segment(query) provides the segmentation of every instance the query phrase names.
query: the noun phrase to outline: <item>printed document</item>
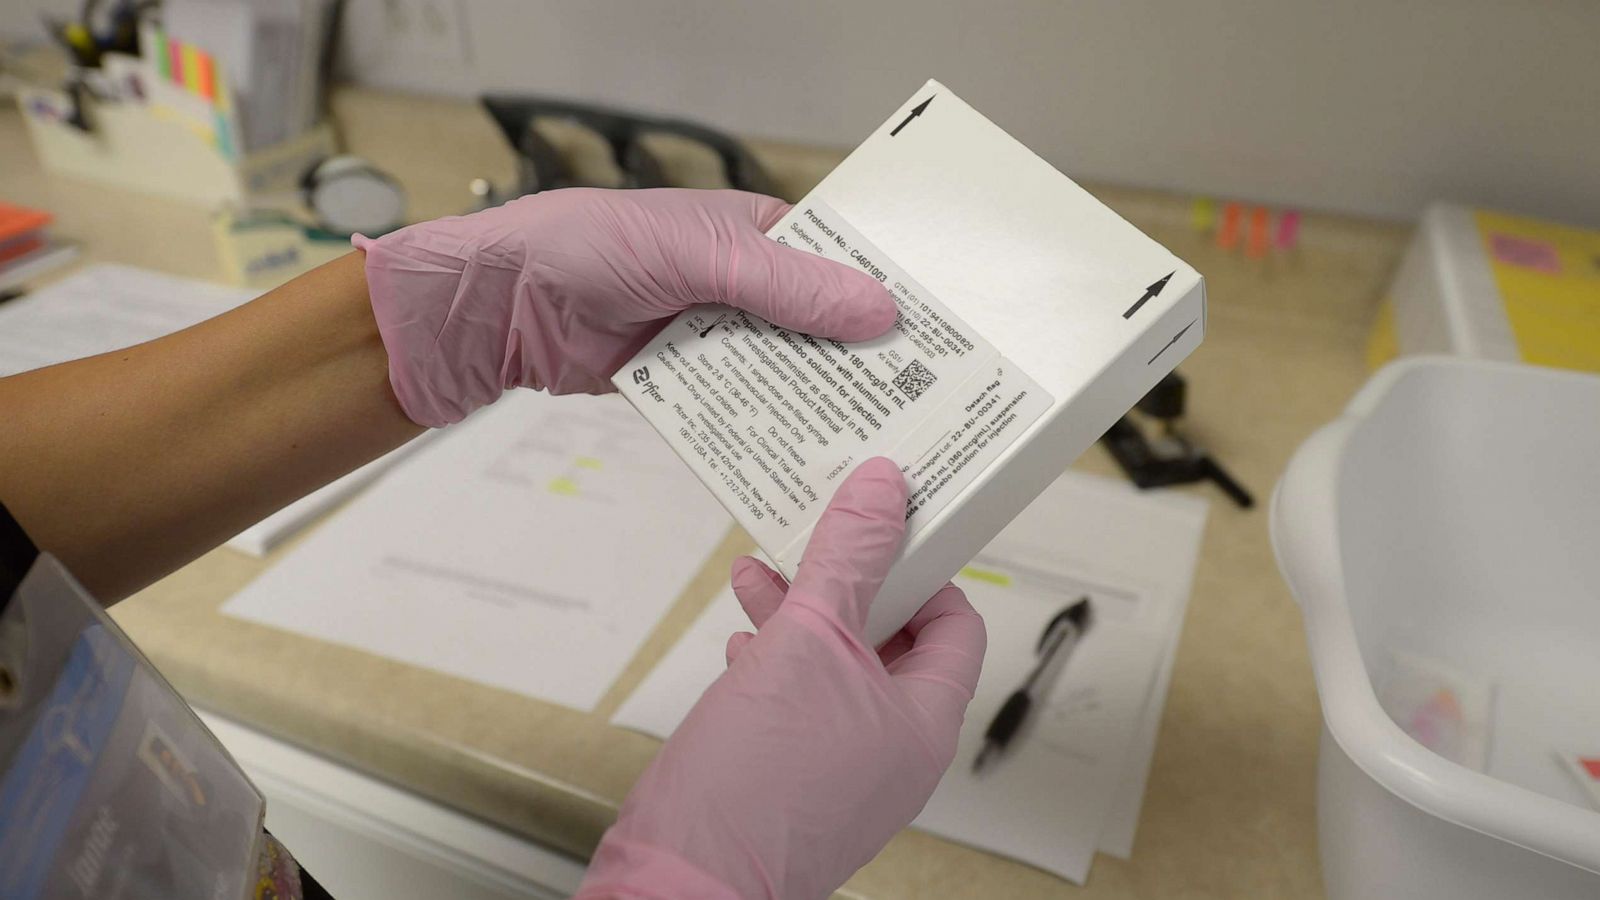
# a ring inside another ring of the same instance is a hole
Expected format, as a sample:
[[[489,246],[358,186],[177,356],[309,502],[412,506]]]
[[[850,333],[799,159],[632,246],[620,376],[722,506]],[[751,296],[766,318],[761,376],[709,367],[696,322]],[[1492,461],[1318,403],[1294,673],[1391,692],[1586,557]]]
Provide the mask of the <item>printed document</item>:
[[[1125,858],[1130,854],[1206,515],[1205,501],[1178,494],[1142,494],[1124,483],[1069,472],[1053,485],[956,578],[986,621],[990,643],[976,696],[969,707],[956,759],[916,826],[945,837],[1025,861],[1080,884],[1086,879],[1095,849]],[[669,736],[702,692],[725,668],[723,651],[729,633],[751,629],[730,589],[722,592],[615,715],[613,723],[661,737]],[[1091,598],[1092,623],[1087,634],[1036,705],[1029,723],[1004,755],[978,776],[970,771],[985,729],[1007,696],[1023,682],[1045,625],[1061,610],[1083,596]]]
[[[222,607],[224,613],[581,710],[592,708],[726,534],[732,522],[625,402],[614,396],[562,396],[518,390],[449,430],[396,467]]]

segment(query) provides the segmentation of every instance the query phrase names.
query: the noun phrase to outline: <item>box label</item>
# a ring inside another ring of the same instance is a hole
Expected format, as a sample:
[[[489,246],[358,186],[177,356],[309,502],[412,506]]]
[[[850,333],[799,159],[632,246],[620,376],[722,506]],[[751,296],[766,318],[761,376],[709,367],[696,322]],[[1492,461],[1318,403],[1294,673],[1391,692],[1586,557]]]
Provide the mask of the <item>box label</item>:
[[[900,307],[894,329],[878,339],[849,345],[790,332],[728,306],[703,306],[682,314],[636,357],[619,385],[699,477],[728,505],[745,529],[782,564],[788,563],[843,477],[860,461],[879,454],[896,460],[909,478],[908,538],[922,528],[1054,402],[1052,397],[824,203],[809,199],[794,208],[769,234],[780,243],[856,267],[881,281]]]

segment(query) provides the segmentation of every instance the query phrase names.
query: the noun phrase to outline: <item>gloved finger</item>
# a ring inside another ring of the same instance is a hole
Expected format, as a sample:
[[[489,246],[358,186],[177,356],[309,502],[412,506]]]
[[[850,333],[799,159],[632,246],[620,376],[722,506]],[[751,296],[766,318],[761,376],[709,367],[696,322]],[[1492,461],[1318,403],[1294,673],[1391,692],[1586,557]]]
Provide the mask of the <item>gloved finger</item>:
[[[880,661],[886,668],[913,646],[914,640],[911,634],[902,628],[881,645],[877,650]]]
[[[908,490],[905,478],[893,461],[877,456],[860,464],[840,485],[815,526],[799,566],[790,595],[792,599],[798,591],[818,610],[835,617],[839,623],[859,636],[865,626],[867,612],[893,562],[897,559],[905,530],[905,508]]]
[[[913,646],[888,666],[891,676],[927,710],[943,717],[953,716],[958,722],[976,687],[986,646],[986,630],[982,619],[959,588],[948,584],[925,604],[907,625],[906,630],[913,638]]]
[[[735,232],[730,237],[734,244],[727,262],[727,291],[701,295],[724,296],[728,304],[752,312],[780,327],[806,334],[850,342],[876,338],[892,327],[899,310],[883,284],[863,272],[804,250],[786,246],[766,237],[763,230],[753,227]],[[769,210],[757,209],[757,221],[764,221]]]
[[[769,231],[792,209],[793,205],[778,198],[760,194],[750,194],[755,221],[758,229],[764,233]]]
[[[735,595],[754,627],[760,629],[777,610],[789,587],[787,581],[778,573],[755,558],[746,556],[734,560],[731,572],[731,584]]]
[[[725,657],[727,665],[731,666],[742,651],[756,636],[750,632],[736,632],[728,638],[725,649]]]

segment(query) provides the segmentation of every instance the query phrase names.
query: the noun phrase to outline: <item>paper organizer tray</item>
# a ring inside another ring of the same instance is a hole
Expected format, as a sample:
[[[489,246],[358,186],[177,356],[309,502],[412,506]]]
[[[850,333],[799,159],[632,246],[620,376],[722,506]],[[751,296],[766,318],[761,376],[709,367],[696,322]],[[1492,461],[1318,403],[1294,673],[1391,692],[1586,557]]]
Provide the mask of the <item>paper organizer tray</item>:
[[[286,141],[237,158],[187,117],[156,104],[131,101],[103,102],[81,91],[79,101],[88,131],[69,122],[63,112],[72,109],[74,99],[64,91],[36,86],[21,86],[17,94],[28,133],[43,167],[50,172],[214,207],[226,203],[239,203],[249,195],[292,191],[312,164],[337,152],[333,130],[325,123]]]

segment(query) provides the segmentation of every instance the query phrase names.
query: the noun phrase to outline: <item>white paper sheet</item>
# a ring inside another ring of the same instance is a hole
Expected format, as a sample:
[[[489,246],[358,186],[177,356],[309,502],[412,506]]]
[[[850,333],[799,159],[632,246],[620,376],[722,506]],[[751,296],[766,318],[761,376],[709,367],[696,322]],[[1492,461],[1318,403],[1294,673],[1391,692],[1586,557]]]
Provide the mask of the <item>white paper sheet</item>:
[[[1131,858],[1146,784],[1157,741],[1167,693],[1170,684],[1177,646],[1181,635],[1181,614],[1180,621],[1172,623],[1166,646],[1146,703],[1138,733],[1125,754],[1125,769],[1114,800],[1103,825],[1097,848],[1099,852],[1123,859]],[[1183,592],[1186,601],[1189,590],[1187,580]]]
[[[1080,883],[1085,880],[1095,847],[1126,857],[1131,848],[1206,515],[1206,503],[1188,496],[1142,494],[1121,483],[1069,472],[996,539],[958,580],[988,624],[990,645],[978,692],[970,708],[956,762],[916,825],[944,836],[1024,860]],[[616,714],[615,724],[667,737],[707,686],[724,668],[722,652],[728,633],[750,628],[730,591],[725,589]],[[1092,630],[1072,656],[1029,727],[1010,752],[980,778],[969,774],[985,728],[1003,699],[1020,683],[1046,621],[1083,593],[1091,597],[1096,618]]]
[[[1040,582],[1025,582],[1026,572],[1002,557],[989,558],[983,570],[1013,579],[1006,586],[966,577],[957,580],[989,626],[990,652],[964,727],[955,762],[915,825],[945,837],[1017,858],[1081,884],[1086,879],[1098,841],[1126,768],[1126,752],[1135,739],[1163,647],[1160,632],[1136,621],[1097,615],[1120,600],[1133,606],[1148,605],[1148,596],[1070,576],[1066,565],[1051,573],[1039,568]],[[988,724],[1034,662],[1033,651],[1048,621],[1077,597],[1089,595],[1096,619],[1053,685],[1041,695],[1031,716],[1004,756],[979,775],[970,771]],[[1062,589],[1053,592],[1044,586],[1044,577]]]
[[[62,280],[0,305],[0,377],[126,347],[171,333],[232,309],[255,296],[254,292],[118,265],[102,264],[88,267]]]
[[[430,429],[403,445],[290,504],[243,531],[225,544],[228,548],[257,557],[263,557],[292,535],[321,517],[347,498],[363,489],[399,462],[419,449],[442,432]]]
[[[625,402],[616,397],[556,397],[515,390],[402,463],[223,607],[225,613],[583,710],[591,709],[725,534],[732,522]]]
[[[632,692],[613,716],[612,723],[664,739],[675,730],[704,691],[725,669],[725,648],[728,637],[737,631],[753,631],[730,586],[725,586],[639,687]]]

